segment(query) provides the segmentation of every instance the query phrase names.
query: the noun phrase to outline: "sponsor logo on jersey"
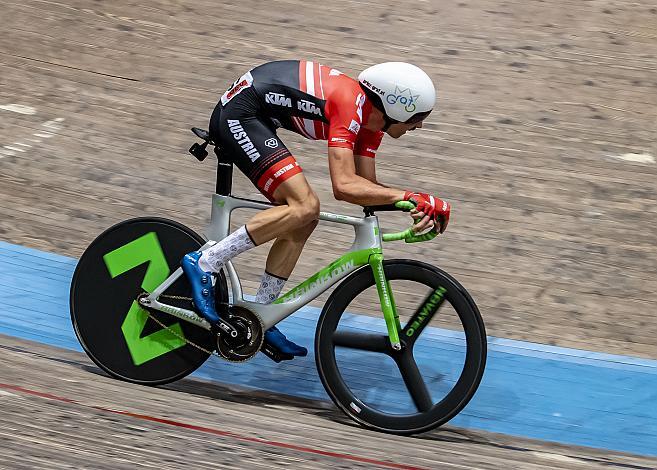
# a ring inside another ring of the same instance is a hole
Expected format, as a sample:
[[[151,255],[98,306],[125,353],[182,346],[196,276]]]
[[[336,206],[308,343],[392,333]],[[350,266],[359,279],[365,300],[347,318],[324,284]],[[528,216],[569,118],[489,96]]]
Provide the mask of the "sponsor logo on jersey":
[[[362,108],[365,102],[366,98],[364,94],[360,93],[359,93],[356,99],[357,110],[357,114],[359,118],[360,122],[362,122],[363,118],[362,112]]]
[[[304,100],[302,99],[297,102],[298,109],[303,112],[311,114],[315,114],[321,117],[322,116],[322,112],[320,108],[316,106],[316,104],[310,101]]]
[[[274,148],[278,147],[279,144],[277,139],[275,138],[270,138],[264,141],[264,145],[270,148]]]
[[[239,120],[234,120],[228,119],[227,121],[231,132],[234,138],[252,162],[256,161],[260,156],[260,154],[255,147],[247,134],[244,130]]]
[[[281,168],[274,173],[273,177],[269,178],[265,184],[264,187],[264,191],[268,191],[270,187],[274,180],[278,178],[287,172],[293,169],[298,163],[294,164],[290,163]]]
[[[294,164],[291,163],[278,170],[274,173],[274,178],[278,178],[279,177],[285,173],[290,170],[294,167]]]
[[[265,96],[266,103],[273,104],[279,106],[292,107],[292,102],[291,98],[285,96],[284,94],[272,92],[268,92]]]
[[[415,112],[416,108],[416,104],[415,103],[419,97],[419,95],[413,95],[410,88],[404,89],[403,90],[396,86],[395,88],[395,92],[387,94],[385,98],[389,104],[393,105],[399,102],[403,105],[406,112],[411,113]]]
[[[253,78],[250,72],[248,72],[234,82],[225,93],[221,96],[221,101],[224,106],[233,98],[246,88],[250,87],[253,82]]]
[[[348,128],[348,130],[357,135],[360,130],[360,125],[357,121],[353,120],[352,120]]]

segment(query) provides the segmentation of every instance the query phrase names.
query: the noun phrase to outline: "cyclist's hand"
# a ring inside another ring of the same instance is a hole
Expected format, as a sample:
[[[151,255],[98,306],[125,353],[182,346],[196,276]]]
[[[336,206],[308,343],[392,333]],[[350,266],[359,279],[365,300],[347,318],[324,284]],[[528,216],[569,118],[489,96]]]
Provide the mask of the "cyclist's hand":
[[[417,193],[406,191],[404,196],[404,200],[413,202],[416,206],[417,213],[423,217],[426,216],[432,221],[436,220],[439,224],[438,229],[440,233],[444,232],[448,224],[451,210],[451,205],[445,201],[432,195],[425,193]]]
[[[420,212],[416,209],[412,209],[410,212],[410,216],[414,219],[412,230],[416,235],[424,233],[429,230],[434,228],[436,223],[428,216]]]

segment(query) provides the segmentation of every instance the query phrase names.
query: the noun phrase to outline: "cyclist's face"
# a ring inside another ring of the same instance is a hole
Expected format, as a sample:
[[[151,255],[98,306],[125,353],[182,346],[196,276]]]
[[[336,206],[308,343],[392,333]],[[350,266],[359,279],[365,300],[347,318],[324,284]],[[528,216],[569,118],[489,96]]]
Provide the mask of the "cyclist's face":
[[[411,131],[417,128],[423,128],[423,121],[418,122],[410,124],[403,123],[399,123],[393,124],[387,129],[387,134],[394,138],[398,138],[405,134],[407,131]]]

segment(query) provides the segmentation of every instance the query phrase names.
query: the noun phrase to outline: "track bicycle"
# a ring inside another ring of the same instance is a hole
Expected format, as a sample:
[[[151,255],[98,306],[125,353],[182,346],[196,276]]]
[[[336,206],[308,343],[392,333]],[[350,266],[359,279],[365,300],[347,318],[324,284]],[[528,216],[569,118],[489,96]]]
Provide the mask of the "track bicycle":
[[[239,277],[231,261],[213,279],[220,324],[212,326],[194,311],[189,285],[179,265],[184,254],[212,245],[229,234],[231,211],[240,208],[264,210],[273,206],[266,202],[232,196],[232,165],[203,129],[192,128],[203,144],[195,143],[189,151],[201,162],[208,154],[206,147],[213,144],[218,159],[216,192],[212,198],[211,221],[206,231],[209,241],[176,221],[153,217],[135,218],[116,224],[97,237],[80,257],[71,283],[70,306],[73,328],[85,352],[98,366],[113,377],[140,384],[157,385],[178,380],[200,367],[212,354],[233,362],[246,361],[261,352],[277,362],[290,358],[263,341],[264,331],[297,311],[331,287],[336,286],[321,310],[315,333],[314,354],[318,374],[327,393],[340,410],[365,427],[396,434],[420,433],[444,424],[465,407],[475,393],[484,372],[487,347],[484,324],[475,302],[464,288],[446,272],[426,262],[406,259],[384,260],[382,244],[389,241],[428,242],[437,235],[435,231],[416,236],[411,229],[382,235],[376,213],[387,210],[412,210],[414,204],[404,201],[391,206],[364,207],[364,218],[321,212],[319,220],[354,227],[355,239],[348,252],[268,305],[246,300]]]

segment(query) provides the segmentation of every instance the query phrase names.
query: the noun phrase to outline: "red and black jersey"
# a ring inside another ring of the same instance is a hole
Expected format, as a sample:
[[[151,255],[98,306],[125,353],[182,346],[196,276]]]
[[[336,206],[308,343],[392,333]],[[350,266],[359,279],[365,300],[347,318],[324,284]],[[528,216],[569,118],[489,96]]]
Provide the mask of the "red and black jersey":
[[[329,147],[340,147],[352,149],[356,155],[374,157],[384,133],[369,131],[363,127],[373,107],[366,97],[357,81],[335,69],[310,61],[287,60],[267,63],[252,69],[237,80],[221,97],[221,102],[224,107],[236,96],[246,89],[253,88],[259,101],[259,110],[279,125],[310,139],[327,140]]]

